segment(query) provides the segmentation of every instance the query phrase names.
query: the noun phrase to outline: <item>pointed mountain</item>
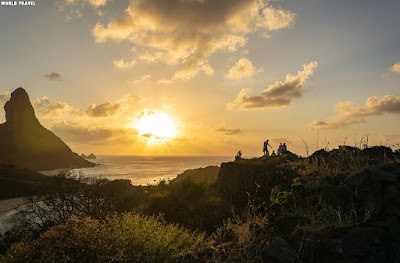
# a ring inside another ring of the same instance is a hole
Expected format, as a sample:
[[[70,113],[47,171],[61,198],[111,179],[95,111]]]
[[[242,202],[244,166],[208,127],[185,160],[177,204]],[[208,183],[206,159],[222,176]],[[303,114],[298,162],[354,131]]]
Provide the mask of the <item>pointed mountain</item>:
[[[71,150],[62,140],[53,133],[41,125],[36,116],[28,95],[26,91],[22,88],[17,88],[11,95],[10,100],[6,103],[4,107],[6,114],[6,122],[0,125],[0,164],[6,164],[37,171],[67,168],[74,168],[93,167],[94,164],[82,158]]]

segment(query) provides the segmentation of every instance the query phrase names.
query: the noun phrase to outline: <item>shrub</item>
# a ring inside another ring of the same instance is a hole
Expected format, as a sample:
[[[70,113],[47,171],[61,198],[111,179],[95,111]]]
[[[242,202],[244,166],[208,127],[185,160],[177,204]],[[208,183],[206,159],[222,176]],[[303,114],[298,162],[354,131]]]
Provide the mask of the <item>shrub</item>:
[[[168,224],[160,217],[146,217],[127,213],[108,217],[102,221],[88,217],[83,219],[71,219],[64,224],[51,228],[35,240],[17,243],[0,259],[0,263],[9,262],[124,262],[169,262],[175,258],[187,254],[193,254],[204,248],[207,244],[204,235],[188,231],[176,225]]]
[[[223,224],[223,220],[226,218],[228,213],[226,208],[221,205],[220,200],[212,185],[204,183],[195,183],[189,177],[181,181],[163,185],[152,187],[148,205],[145,211],[148,214],[153,214],[162,213],[168,221],[180,224],[190,229],[199,229],[210,233]]]

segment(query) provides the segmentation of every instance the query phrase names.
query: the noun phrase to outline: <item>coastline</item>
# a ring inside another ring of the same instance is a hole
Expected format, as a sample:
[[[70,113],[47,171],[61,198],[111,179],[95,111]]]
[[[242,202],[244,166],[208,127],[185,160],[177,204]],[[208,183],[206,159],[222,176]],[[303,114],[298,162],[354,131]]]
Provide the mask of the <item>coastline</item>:
[[[2,214],[11,210],[15,209],[28,203],[28,200],[24,197],[19,197],[17,198],[13,198],[2,200],[0,200],[0,214]]]

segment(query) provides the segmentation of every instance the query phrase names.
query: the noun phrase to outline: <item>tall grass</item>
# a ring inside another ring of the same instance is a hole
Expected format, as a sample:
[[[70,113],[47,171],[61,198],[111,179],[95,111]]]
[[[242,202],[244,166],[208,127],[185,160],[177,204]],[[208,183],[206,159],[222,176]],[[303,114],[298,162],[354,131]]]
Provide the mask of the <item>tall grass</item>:
[[[175,258],[187,254],[194,254],[207,246],[207,242],[203,234],[188,231],[176,225],[167,223],[160,217],[146,217],[128,213],[107,217],[104,221],[91,218],[77,219],[71,219],[64,224],[51,228],[35,240],[21,242],[13,246],[6,255],[0,258],[0,263],[11,262],[114,262],[136,262],[140,263],[151,262],[170,262]]]

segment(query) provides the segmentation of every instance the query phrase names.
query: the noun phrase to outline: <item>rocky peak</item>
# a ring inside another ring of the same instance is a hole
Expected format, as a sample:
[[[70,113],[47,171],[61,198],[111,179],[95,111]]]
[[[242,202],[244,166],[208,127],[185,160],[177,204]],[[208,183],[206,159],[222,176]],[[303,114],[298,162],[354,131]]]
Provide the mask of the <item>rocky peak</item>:
[[[11,95],[10,100],[6,103],[4,107],[6,114],[6,122],[0,125],[0,164],[12,165],[19,168],[23,168],[37,171],[67,168],[73,168],[92,167],[95,165],[87,161],[80,157],[75,153],[58,137],[53,133],[41,125],[36,116],[28,95],[26,91],[22,88],[17,88]]]
[[[32,125],[33,124],[39,124],[39,122],[35,115],[34,110],[30,101],[29,97],[27,93],[24,89],[20,87],[13,92],[12,92],[10,100],[6,103],[4,107],[6,115],[6,122],[13,125],[18,124]]]

